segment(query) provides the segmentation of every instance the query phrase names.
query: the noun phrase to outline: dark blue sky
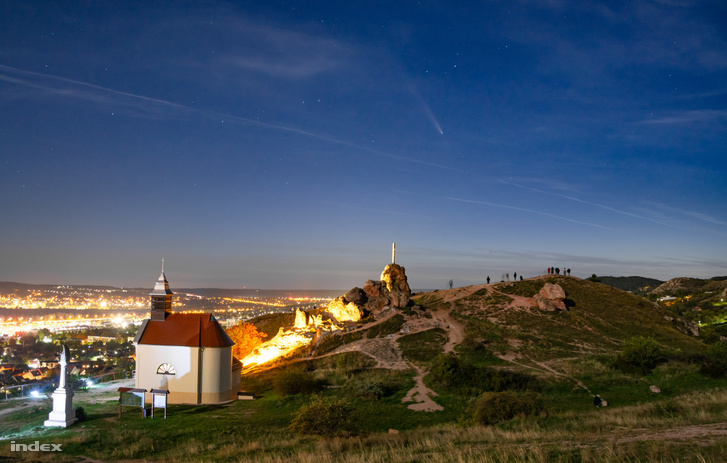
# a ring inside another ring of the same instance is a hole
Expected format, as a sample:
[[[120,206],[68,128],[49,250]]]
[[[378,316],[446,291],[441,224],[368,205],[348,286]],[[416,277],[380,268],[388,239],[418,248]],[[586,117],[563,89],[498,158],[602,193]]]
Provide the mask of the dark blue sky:
[[[708,277],[727,273],[727,5],[722,1],[673,0],[618,2],[549,1],[467,2],[261,2],[103,2],[38,2],[9,0],[0,6],[0,253],[0,280],[36,283],[74,283],[152,286],[163,258],[172,287],[349,288],[377,278],[389,260],[392,241],[414,288],[443,288],[451,278],[458,287],[515,272],[527,277],[543,273],[547,266],[571,267],[574,275],[640,275],[665,279],[681,276]]]

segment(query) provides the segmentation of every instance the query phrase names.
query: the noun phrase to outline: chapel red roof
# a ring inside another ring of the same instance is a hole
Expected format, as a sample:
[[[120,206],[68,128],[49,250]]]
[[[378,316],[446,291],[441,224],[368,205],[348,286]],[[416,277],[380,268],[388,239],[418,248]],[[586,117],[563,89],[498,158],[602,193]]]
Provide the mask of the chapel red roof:
[[[198,347],[229,347],[235,344],[224,331],[212,314],[185,314],[172,312],[167,314],[166,318],[162,321],[148,320],[142,325],[134,341],[141,344]]]

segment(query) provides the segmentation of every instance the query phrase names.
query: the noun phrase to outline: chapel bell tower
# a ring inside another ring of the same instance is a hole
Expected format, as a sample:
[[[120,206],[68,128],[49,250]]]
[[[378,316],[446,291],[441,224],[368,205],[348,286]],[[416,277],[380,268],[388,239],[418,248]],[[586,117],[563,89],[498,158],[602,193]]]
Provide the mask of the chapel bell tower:
[[[164,273],[164,261],[162,258],[162,271],[156,283],[154,288],[150,294],[151,298],[151,315],[150,319],[154,321],[164,321],[167,315],[171,313],[172,301],[172,293]]]

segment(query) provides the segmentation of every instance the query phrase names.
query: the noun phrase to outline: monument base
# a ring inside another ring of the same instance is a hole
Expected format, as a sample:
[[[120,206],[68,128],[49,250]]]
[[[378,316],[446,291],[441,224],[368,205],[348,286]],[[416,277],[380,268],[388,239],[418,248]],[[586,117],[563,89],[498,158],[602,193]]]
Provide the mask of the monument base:
[[[58,387],[52,395],[53,403],[53,410],[49,415],[49,419],[44,422],[44,427],[67,427],[75,423],[77,419],[75,412],[72,407],[73,390],[69,387],[62,388]]]

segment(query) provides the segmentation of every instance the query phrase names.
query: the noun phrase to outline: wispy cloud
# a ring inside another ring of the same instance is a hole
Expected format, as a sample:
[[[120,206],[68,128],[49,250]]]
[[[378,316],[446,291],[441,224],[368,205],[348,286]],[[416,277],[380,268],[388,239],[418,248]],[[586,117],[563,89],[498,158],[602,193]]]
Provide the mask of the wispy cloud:
[[[503,179],[498,179],[500,182],[520,188],[536,192],[541,194],[545,194],[562,198],[572,201],[606,210],[618,214],[663,225],[665,226],[674,227],[674,225],[665,222],[659,221],[649,217],[628,212],[601,204],[588,201],[571,196],[563,194],[541,190],[519,184]]]
[[[672,113],[671,115],[648,119],[638,122],[639,124],[652,125],[684,125],[696,123],[701,123],[706,121],[723,119],[727,122],[727,111],[723,110],[691,110],[687,111],[684,111]]]
[[[727,227],[727,221],[718,219],[711,215],[703,212],[681,209],[666,204],[654,202],[648,202],[645,204],[653,209],[656,209],[664,212],[668,215],[677,219],[681,216],[687,216],[705,223]]]
[[[617,231],[619,230],[598,224],[576,220],[541,211],[533,210],[509,205],[499,204],[484,201],[480,201],[457,198],[446,198],[449,200],[467,203],[476,204],[499,208],[514,210],[549,217],[582,225],[590,226],[602,229]]]
[[[343,42],[268,25],[259,25],[246,20],[243,28],[239,23],[229,26],[235,28],[241,43],[254,43],[255,47],[248,47],[243,51],[236,50],[224,53],[218,62],[256,73],[278,78],[297,79],[308,78],[338,69],[349,63],[353,50]]]

